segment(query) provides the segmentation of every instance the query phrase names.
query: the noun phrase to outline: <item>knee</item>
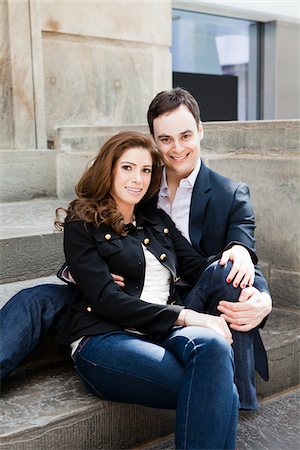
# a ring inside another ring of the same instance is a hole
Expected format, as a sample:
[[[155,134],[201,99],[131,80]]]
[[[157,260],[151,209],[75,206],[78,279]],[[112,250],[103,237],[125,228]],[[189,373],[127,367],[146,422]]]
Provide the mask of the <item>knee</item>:
[[[231,345],[227,342],[225,338],[216,332],[212,330],[207,328],[195,327],[187,327],[189,338],[190,345],[193,351],[202,355],[205,353],[210,357],[213,355],[219,359],[225,358],[226,359],[233,360],[233,353]]]
[[[224,265],[220,265],[220,260],[217,260],[210,264],[206,269],[203,274],[207,274],[208,276],[216,278],[221,277],[221,280],[224,282],[231,270],[233,265],[231,261],[229,261]]]

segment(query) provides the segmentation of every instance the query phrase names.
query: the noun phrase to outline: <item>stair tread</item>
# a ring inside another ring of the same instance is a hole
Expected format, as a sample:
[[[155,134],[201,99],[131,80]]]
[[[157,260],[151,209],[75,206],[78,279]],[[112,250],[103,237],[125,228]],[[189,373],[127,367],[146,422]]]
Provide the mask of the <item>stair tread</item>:
[[[1,239],[6,239],[27,236],[32,236],[38,234],[52,234],[54,231],[55,209],[61,206],[66,206],[68,201],[59,199],[40,199],[18,202],[0,203],[0,231]]]
[[[237,446],[238,450],[252,450],[256,449],[265,450],[281,450],[285,448],[289,450],[298,450],[300,439],[300,390],[299,388],[292,391],[261,402],[260,412],[243,412],[240,414]],[[175,450],[174,435],[169,435],[164,438],[148,444],[138,447],[139,450]]]

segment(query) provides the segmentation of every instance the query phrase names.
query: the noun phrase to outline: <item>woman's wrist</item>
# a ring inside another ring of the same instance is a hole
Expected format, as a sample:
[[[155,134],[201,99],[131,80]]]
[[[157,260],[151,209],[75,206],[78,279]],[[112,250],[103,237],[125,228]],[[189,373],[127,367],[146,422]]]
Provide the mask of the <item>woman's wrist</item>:
[[[184,326],[186,326],[186,317],[189,311],[188,309],[182,309],[179,314],[175,323],[175,325]]]

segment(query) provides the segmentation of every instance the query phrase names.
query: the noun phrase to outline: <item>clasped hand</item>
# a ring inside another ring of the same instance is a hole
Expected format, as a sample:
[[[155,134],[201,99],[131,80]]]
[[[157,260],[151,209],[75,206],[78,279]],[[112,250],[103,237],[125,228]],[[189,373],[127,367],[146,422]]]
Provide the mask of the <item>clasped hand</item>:
[[[232,282],[234,287],[238,287],[239,285],[242,289],[248,286],[252,286],[254,281],[255,273],[255,269],[249,252],[246,248],[241,245],[234,245],[228,250],[224,251],[220,260],[220,265],[225,265],[228,261],[232,261],[232,267],[230,272],[227,277],[226,281],[229,283]]]
[[[267,315],[271,312],[272,306],[272,301],[270,296],[265,292],[261,292],[253,286],[243,289],[237,302],[232,302],[221,300],[217,308],[220,312],[223,319],[230,324],[230,328],[233,330],[246,332],[258,326]]]

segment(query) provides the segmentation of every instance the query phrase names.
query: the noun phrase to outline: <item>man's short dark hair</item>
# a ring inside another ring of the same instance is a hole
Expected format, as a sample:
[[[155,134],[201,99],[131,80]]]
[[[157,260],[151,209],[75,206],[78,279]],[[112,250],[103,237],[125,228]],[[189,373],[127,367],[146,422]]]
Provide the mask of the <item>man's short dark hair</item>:
[[[199,106],[196,100],[191,93],[184,89],[179,87],[176,87],[169,91],[163,91],[157,94],[150,104],[148,111],[147,116],[148,123],[151,134],[154,135],[153,124],[154,119],[155,119],[161,115],[176,109],[181,105],[185,105],[189,110],[194,117],[198,126],[201,120],[200,115],[200,111]]]

